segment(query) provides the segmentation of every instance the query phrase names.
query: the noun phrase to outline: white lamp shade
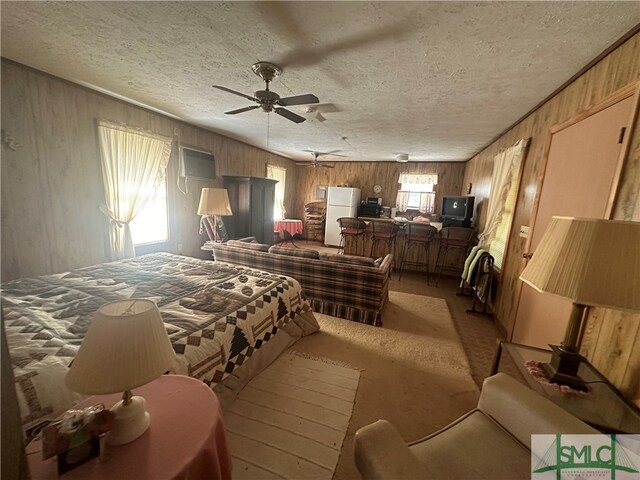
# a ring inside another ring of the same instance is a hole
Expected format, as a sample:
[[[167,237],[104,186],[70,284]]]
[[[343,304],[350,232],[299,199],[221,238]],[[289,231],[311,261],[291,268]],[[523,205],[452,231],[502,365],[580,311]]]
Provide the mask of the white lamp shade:
[[[219,188],[202,188],[201,195],[197,215],[205,215],[228,216],[232,215],[232,212],[228,196],[227,190]]]
[[[521,274],[520,279],[537,290],[554,294],[571,299],[577,304],[640,312],[640,222],[636,222],[562,217],[553,217],[532,258]]]
[[[159,311],[154,302],[146,299],[128,299],[107,303],[96,312],[78,352],[74,359],[66,376],[66,384],[71,390],[86,394],[104,394],[127,391],[150,382],[167,371],[174,362],[175,355]]]

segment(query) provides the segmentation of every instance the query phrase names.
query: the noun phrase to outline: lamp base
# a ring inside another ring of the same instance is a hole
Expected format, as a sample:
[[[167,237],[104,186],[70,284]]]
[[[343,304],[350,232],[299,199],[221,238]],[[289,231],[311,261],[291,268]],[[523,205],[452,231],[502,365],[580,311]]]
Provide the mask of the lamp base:
[[[138,438],[148,429],[150,422],[150,417],[148,413],[145,409],[145,401],[143,397],[137,396],[133,396],[128,403],[124,400],[119,401],[110,410],[115,413],[114,428],[107,433],[106,440],[109,445],[122,445],[130,442]]]
[[[553,352],[552,357],[550,362],[541,364],[541,368],[549,382],[561,385],[566,385],[574,389],[582,391],[587,391],[586,384],[581,380],[577,374],[580,363],[584,359],[580,354],[562,347],[563,346],[550,345]]]

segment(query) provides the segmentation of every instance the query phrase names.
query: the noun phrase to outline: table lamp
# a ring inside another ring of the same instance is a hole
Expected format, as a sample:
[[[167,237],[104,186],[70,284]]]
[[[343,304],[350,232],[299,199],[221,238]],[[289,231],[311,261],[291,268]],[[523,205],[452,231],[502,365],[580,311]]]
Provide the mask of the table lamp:
[[[220,237],[220,231],[224,226],[221,216],[229,216],[233,214],[231,208],[227,190],[219,188],[202,188],[197,214],[202,216],[201,221],[201,234],[203,223],[211,241],[214,239],[219,243],[223,241]],[[214,225],[212,226],[206,223],[206,216],[214,216]],[[211,234],[213,232],[213,239]]]
[[[144,407],[144,398],[132,395],[131,390],[150,382],[167,371],[173,363],[175,356],[158,308],[153,301],[145,299],[128,299],[111,302],[101,306],[94,316],[79,350],[70,366],[66,376],[66,385],[73,391],[91,395],[124,392],[122,399],[111,408],[115,415],[114,427],[107,435],[107,442],[112,445],[119,445],[131,442],[143,434],[149,426],[150,418]]]
[[[579,365],[583,358],[578,352],[578,340],[582,324],[585,307],[591,306],[630,311],[640,311],[640,222],[561,217],[553,217],[533,256],[520,276],[521,280],[538,291],[557,295],[573,300],[572,310],[563,341],[559,346],[551,345],[553,353],[550,363],[542,364],[541,368],[550,382],[568,386],[581,390],[586,390],[585,384],[577,375]]]

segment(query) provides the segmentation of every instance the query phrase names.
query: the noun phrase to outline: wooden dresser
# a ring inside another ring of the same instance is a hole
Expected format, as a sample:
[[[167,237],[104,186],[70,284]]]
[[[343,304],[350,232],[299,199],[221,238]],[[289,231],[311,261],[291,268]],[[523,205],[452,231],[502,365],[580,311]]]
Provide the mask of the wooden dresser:
[[[225,189],[227,189],[233,215],[224,219],[230,238],[240,238],[254,236],[259,243],[272,244],[274,235],[274,225],[273,218],[275,195],[275,186],[277,180],[265,178],[242,176],[223,176]]]

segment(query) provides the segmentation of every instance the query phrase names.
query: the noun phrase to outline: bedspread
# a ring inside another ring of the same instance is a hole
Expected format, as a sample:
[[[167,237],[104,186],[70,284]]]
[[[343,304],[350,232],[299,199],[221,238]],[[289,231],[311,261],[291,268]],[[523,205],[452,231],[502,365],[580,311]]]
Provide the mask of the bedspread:
[[[299,337],[317,330],[318,325],[297,281],[292,278],[218,262],[207,261],[165,253],[160,253],[78,269],[65,273],[11,281],[2,285],[2,304],[5,326],[25,433],[28,437],[83,397],[64,387],[64,376],[81,343],[95,311],[106,302],[129,298],[149,298],[158,305],[176,356],[171,372],[188,375],[203,381],[214,388],[250,361],[252,357],[281,331]]]

